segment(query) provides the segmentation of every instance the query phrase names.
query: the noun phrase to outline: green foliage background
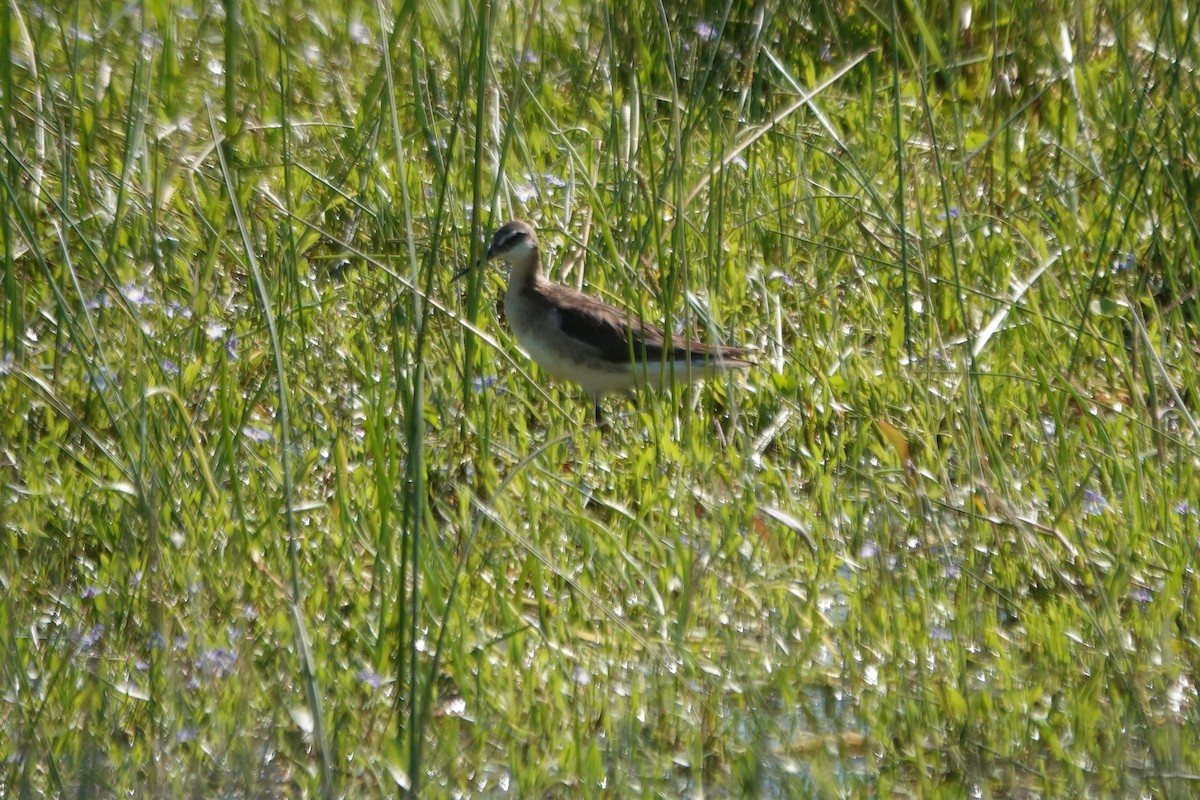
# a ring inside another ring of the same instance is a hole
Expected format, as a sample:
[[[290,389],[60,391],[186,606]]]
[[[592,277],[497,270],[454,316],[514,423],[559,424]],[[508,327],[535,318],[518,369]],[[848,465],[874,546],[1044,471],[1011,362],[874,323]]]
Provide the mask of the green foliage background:
[[[16,797],[587,796],[1191,796],[1200,777],[1197,707],[1198,312],[1200,32],[1187,2],[896,3],[361,3],[226,3],[6,4],[0,10],[2,130],[0,358],[0,795]],[[761,365],[746,373],[608,402],[612,429],[598,432],[575,388],[548,383],[512,343],[497,303],[504,276],[481,268],[454,284],[451,275],[479,259],[492,228],[515,216],[539,226],[553,276],[698,337],[756,345]]]

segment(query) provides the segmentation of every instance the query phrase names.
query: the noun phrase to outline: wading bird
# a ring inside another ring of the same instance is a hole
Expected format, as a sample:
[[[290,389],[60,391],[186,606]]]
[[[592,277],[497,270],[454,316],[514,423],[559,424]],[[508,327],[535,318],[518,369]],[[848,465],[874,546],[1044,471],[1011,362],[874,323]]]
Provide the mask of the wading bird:
[[[519,344],[549,376],[575,383],[584,388],[593,400],[595,422],[603,423],[600,399],[603,394],[632,390],[635,386],[660,386],[664,378],[692,382],[720,371],[751,366],[751,351],[747,348],[716,345],[675,337],[658,326],[638,320],[625,311],[568,287],[551,282],[545,277],[537,236],[530,224],[517,220],[508,222],[496,231],[487,253],[487,261],[501,260],[511,267],[505,297],[506,317]]]

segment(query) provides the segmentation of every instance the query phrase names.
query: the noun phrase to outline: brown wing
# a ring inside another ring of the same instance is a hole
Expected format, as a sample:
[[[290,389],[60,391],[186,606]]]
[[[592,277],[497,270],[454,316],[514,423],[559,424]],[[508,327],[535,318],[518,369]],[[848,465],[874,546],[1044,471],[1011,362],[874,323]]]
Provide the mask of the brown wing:
[[[564,334],[589,347],[603,360],[619,364],[628,364],[631,354],[635,359],[653,362],[666,359],[682,361],[690,359],[698,363],[720,359],[729,362],[729,367],[748,363],[749,351],[744,348],[728,347],[715,348],[697,341],[681,340],[666,334],[661,327],[629,317],[619,309],[565,287],[554,286],[561,330]]]

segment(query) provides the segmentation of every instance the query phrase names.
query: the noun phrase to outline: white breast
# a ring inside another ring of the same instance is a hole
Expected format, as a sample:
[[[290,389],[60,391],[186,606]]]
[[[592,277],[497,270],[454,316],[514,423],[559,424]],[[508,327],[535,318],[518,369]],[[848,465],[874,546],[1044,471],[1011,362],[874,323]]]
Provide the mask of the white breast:
[[[642,385],[661,387],[667,378],[682,381],[697,381],[720,367],[716,364],[690,363],[685,360],[662,362],[656,360],[642,364],[617,364],[597,358],[591,348],[563,334],[556,310],[548,313],[545,305],[528,306],[511,287],[506,296],[506,312],[509,324],[523,350],[551,377],[576,383],[593,395],[626,391]]]
[[[530,325],[513,322],[512,328],[522,349],[551,377],[572,382],[582,386],[589,394],[600,394],[623,391],[633,388],[635,384],[635,377],[628,365],[617,365],[591,358],[587,350],[571,340],[557,337],[562,336],[558,324]]]

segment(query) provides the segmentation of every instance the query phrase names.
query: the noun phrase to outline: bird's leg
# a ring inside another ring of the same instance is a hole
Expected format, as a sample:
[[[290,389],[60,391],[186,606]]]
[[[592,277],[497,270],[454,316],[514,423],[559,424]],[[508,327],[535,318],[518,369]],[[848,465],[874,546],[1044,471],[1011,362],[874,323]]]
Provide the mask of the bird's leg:
[[[592,396],[594,407],[594,421],[597,427],[604,428],[606,425],[600,401],[600,394],[596,394]]]

